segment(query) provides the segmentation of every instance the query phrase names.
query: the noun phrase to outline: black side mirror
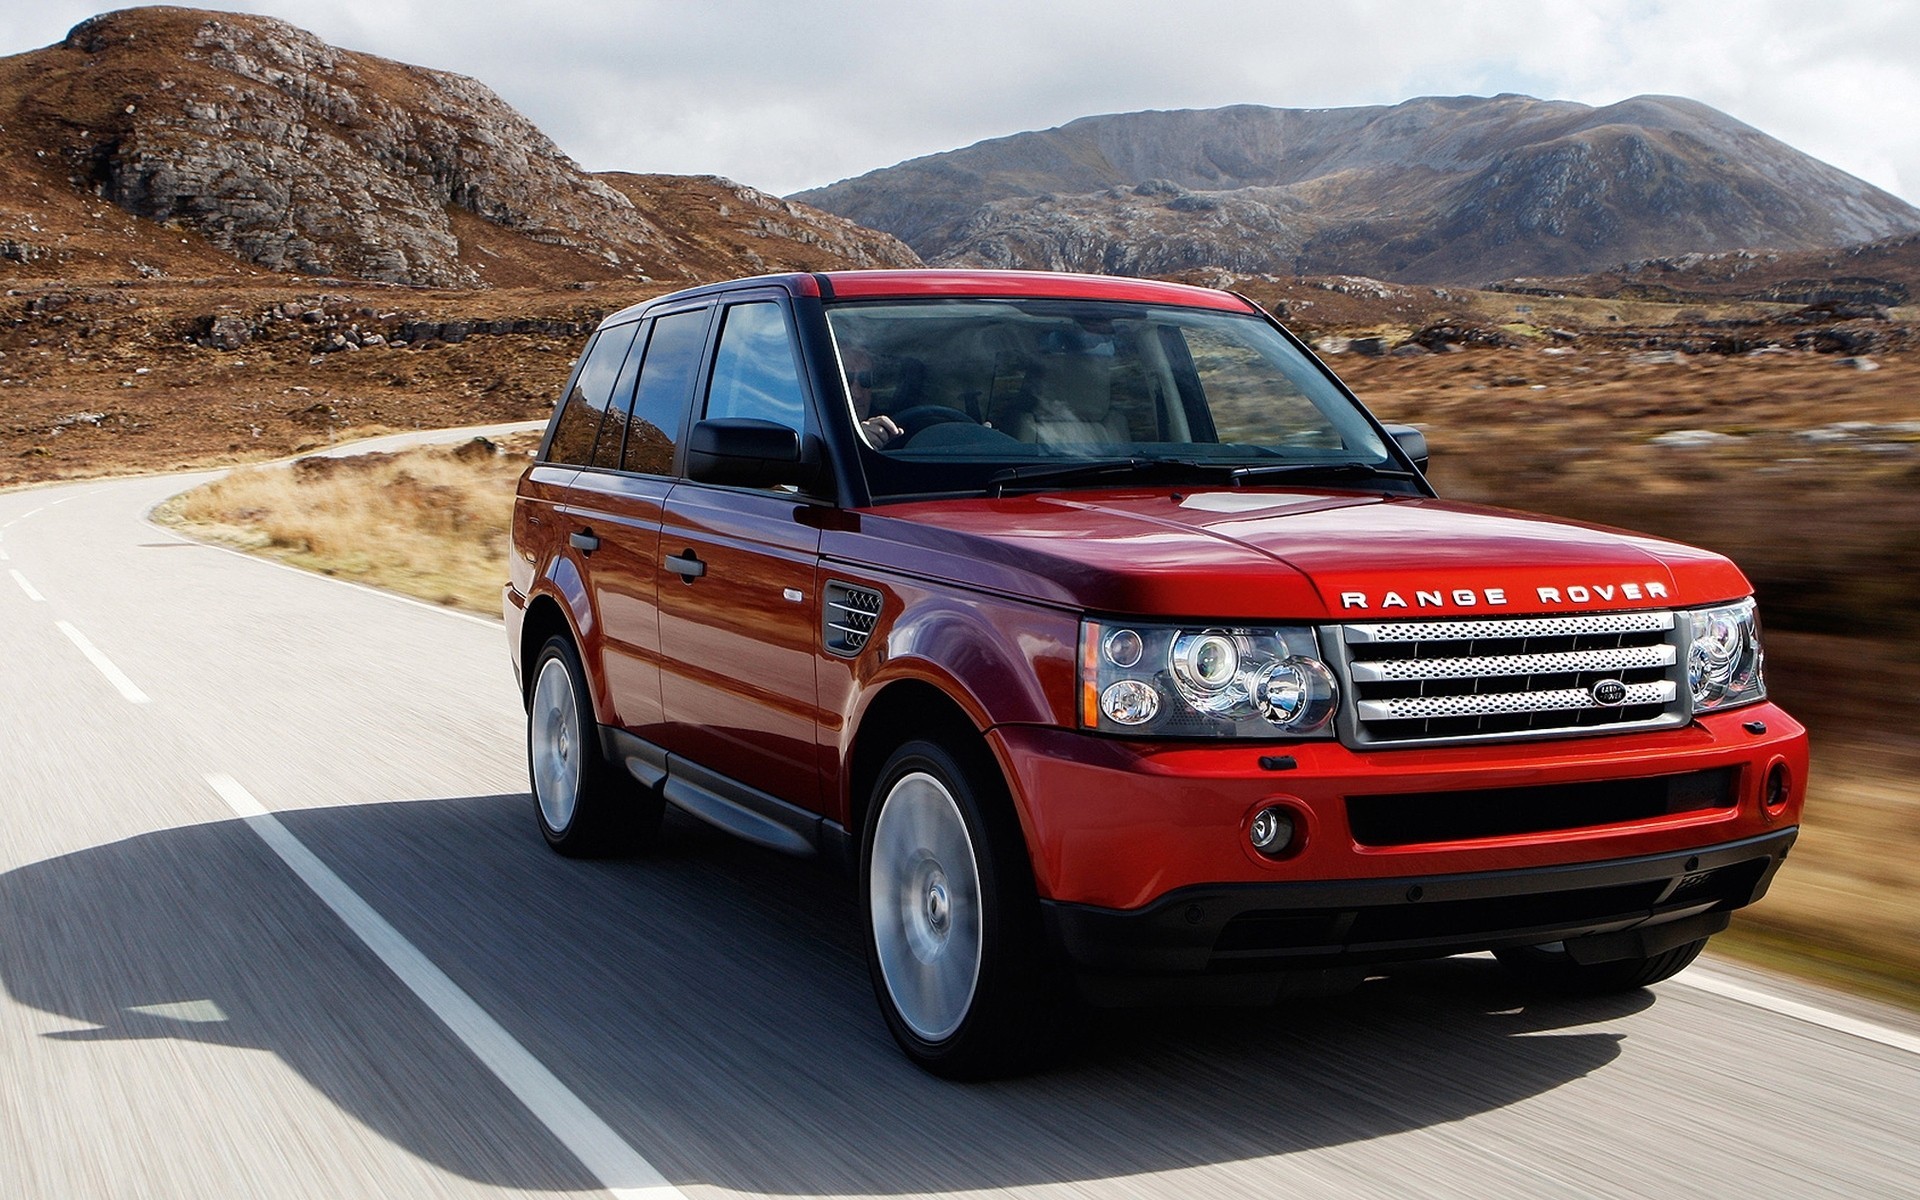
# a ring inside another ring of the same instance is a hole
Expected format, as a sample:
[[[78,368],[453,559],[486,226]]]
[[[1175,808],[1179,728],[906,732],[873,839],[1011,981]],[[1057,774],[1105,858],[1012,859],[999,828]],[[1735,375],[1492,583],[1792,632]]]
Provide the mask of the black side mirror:
[[[800,434],[788,426],[757,418],[718,418],[695,423],[689,435],[687,454],[687,474],[690,480],[720,485],[765,488],[786,485],[807,486],[816,473],[803,459]]]
[[[1423,474],[1428,473],[1430,456],[1426,439],[1422,431],[1411,426],[1401,425],[1385,425],[1385,430],[1394,440],[1402,452],[1413,461],[1417,469]]]

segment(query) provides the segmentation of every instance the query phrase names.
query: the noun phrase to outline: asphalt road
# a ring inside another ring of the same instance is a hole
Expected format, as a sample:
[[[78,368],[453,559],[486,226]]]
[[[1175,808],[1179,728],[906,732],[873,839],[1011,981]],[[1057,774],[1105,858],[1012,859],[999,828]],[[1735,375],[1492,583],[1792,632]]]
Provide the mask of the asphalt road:
[[[190,543],[144,522],[143,512],[197,477],[82,483],[0,496],[0,1197],[347,1197],[622,1194],[1189,1196],[1920,1196],[1920,1021],[1711,961],[1646,993],[1599,1001],[1542,1001],[1515,990],[1487,957],[1393,969],[1347,997],[1259,1011],[1176,1010],[1091,1016],[1068,1064],[1032,1079],[964,1087],[927,1078],[899,1057],[876,1016],[846,881],[671,817],[667,847],[647,859],[580,864],[542,846],[526,792],[521,716],[499,626]]]

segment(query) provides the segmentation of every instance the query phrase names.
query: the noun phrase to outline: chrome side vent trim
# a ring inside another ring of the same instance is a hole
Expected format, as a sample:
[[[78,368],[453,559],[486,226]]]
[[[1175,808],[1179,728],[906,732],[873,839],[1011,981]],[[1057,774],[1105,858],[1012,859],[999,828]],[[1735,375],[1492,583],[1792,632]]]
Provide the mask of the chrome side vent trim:
[[[842,657],[855,657],[865,648],[876,626],[883,607],[883,596],[875,590],[832,580],[825,584],[823,612],[823,644],[829,652]]]

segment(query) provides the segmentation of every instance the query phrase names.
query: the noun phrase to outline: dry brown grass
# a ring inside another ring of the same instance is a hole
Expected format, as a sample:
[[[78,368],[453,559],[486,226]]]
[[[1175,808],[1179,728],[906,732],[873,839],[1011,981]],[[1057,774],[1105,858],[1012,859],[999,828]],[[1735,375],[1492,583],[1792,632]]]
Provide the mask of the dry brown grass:
[[[491,615],[499,612],[515,483],[538,434],[506,439],[491,451],[479,440],[454,448],[435,447],[350,458],[308,458],[288,466],[247,468],[174,499],[156,513],[156,518],[197,537],[257,553],[296,566],[417,597],[433,603]]]
[[[1817,745],[1807,808],[1799,841],[1765,900],[1738,916],[1734,928],[1714,941],[1715,948],[1920,1008],[1920,797],[1908,772],[1873,751],[1855,746]]]

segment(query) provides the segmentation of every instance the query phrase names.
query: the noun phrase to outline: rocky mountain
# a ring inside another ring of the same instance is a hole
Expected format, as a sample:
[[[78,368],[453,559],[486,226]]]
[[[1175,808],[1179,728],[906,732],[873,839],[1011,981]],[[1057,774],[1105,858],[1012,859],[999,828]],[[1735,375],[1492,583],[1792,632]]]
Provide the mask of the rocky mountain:
[[[1602,108],[1506,95],[1416,99],[1392,107],[1298,110],[1251,107],[1098,116],[913,160],[793,197],[898,236],[931,262],[1155,274],[1198,268],[1302,274],[1351,273],[1398,281],[1470,282],[1522,275],[1572,275],[1638,259],[1748,247],[1795,251],[1870,241],[1920,230],[1920,210],[1704,105],[1675,97],[1643,96]]]
[[[794,267],[892,266],[918,260],[893,237],[719,179],[673,184],[664,177],[597,176],[584,172],[535,126],[477,80],[340,49],[271,17],[144,7],[111,13],[78,24],[58,46],[0,60],[0,271],[80,269],[98,259],[124,273],[209,272],[231,256],[267,270],[444,286],[552,283],[571,279],[684,278]],[[128,224],[104,205],[147,220]],[[166,237],[147,221],[178,232]]]

